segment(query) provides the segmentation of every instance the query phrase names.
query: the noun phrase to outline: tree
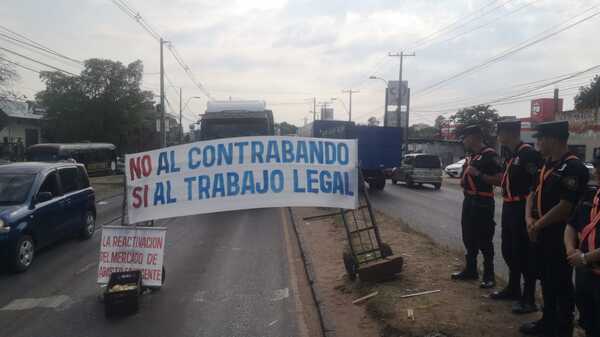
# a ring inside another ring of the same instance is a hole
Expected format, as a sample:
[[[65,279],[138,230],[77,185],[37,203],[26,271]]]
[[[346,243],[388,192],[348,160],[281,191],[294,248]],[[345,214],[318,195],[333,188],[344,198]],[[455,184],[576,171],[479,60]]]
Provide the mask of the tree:
[[[153,93],[148,91],[142,91],[140,87],[143,71],[142,62],[138,60],[126,66],[119,62],[99,59],[91,59],[84,62],[84,68],[79,76],[69,76],[59,72],[41,72],[40,77],[46,85],[46,89],[36,94],[36,101],[47,109],[49,123],[45,129],[45,137],[52,141],[60,141],[73,142],[82,141],[109,142],[115,144],[122,150],[129,150],[128,137],[133,131],[142,128],[144,114],[153,110]]]
[[[298,129],[295,125],[291,124],[288,123],[284,121],[284,122],[275,124],[276,129],[278,129],[280,134],[283,135],[287,135],[296,134]]]
[[[600,75],[596,75],[589,85],[587,86],[580,87],[579,93],[574,97],[575,109],[580,110],[598,108],[600,107]]]
[[[408,132],[408,137],[415,139],[438,139],[439,133],[436,128],[426,124],[414,124],[409,127]]]
[[[493,144],[494,140],[490,135],[493,133],[496,123],[500,118],[496,110],[489,105],[477,105],[459,110],[456,114],[453,115],[448,119],[456,125],[456,133],[459,134],[464,127],[472,125],[479,125],[482,129],[484,133],[486,142],[491,145]]]
[[[17,97],[11,88],[12,83],[18,79],[18,75],[15,69],[13,64],[7,62],[0,58],[0,100],[12,98]]]

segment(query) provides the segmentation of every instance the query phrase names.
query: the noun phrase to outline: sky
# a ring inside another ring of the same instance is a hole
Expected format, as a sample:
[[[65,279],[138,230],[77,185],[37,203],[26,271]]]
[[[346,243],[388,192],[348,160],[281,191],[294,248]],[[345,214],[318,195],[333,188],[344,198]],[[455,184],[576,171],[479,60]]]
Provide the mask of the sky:
[[[274,112],[276,122],[288,122],[299,126],[312,119],[313,100],[332,103],[335,119],[348,119],[348,95],[341,92],[347,89],[360,90],[352,96],[352,120],[363,123],[370,117],[383,118],[385,83],[370,76],[391,80],[398,79],[399,58],[387,56],[389,52],[414,52],[417,56],[404,58],[403,77],[411,87],[411,106],[410,123],[432,123],[437,115],[449,116],[461,107],[494,101],[499,114],[524,117],[529,115],[531,98],[552,97],[552,90],[557,87],[565,101],[565,109],[571,108],[578,86],[588,83],[600,68],[561,82],[528,92],[560,75],[571,74],[600,64],[600,44],[593,42],[600,27],[600,14],[579,24],[575,22],[600,11],[600,1],[582,0],[368,0],[126,0],[127,5],[134,9],[162,36],[173,44],[195,77],[215,99],[263,99]],[[3,0],[0,9],[0,25],[75,59],[104,58],[129,63],[139,59],[144,63],[144,88],[159,93],[159,43],[110,0]],[[183,103],[189,103],[184,115],[185,127],[196,120],[206,107],[207,97],[197,88],[170,54],[165,52],[165,68],[169,81],[166,92],[174,114],[178,113],[180,87],[183,93]],[[0,38],[0,46],[75,73],[81,70],[77,65],[22,48]],[[37,74],[18,68],[20,79],[14,86],[21,94],[31,97],[44,87]],[[479,66],[519,45],[533,41],[572,23],[573,27],[484,66]],[[5,52],[3,57],[36,69],[48,68]],[[462,76],[454,76],[474,67],[474,71]]]

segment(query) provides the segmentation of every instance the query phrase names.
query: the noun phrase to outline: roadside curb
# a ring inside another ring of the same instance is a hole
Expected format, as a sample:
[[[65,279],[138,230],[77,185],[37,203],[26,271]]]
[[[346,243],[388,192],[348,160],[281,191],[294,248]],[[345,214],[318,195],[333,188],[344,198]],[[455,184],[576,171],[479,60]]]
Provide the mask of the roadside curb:
[[[327,314],[326,305],[320,292],[316,285],[316,277],[311,259],[307,254],[306,245],[303,238],[299,234],[293,212],[291,207],[287,208],[293,229],[304,266],[305,274],[311,290],[312,297],[317,309],[321,331],[324,337],[336,337],[336,331],[332,320],[329,318],[329,314]]]

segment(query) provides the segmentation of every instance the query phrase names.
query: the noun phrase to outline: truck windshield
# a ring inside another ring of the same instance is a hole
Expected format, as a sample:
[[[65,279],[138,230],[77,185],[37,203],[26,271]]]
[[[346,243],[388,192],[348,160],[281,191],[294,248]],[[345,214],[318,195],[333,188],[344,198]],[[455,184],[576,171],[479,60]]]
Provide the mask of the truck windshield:
[[[415,165],[413,165],[417,168],[423,168],[438,169],[441,167],[440,160],[437,156],[429,155],[426,155],[422,156],[417,156],[415,159]]]
[[[202,140],[249,136],[269,135],[268,121],[259,119],[225,119],[223,120],[208,120],[202,122],[201,130]]]
[[[26,199],[35,178],[35,175],[3,174],[0,177],[0,205],[14,205],[23,203]]]

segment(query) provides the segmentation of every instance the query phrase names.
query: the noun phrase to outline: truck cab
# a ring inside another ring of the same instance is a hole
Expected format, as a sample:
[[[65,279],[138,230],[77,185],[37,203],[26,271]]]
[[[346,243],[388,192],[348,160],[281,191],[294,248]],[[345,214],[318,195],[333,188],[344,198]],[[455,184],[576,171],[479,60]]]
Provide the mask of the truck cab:
[[[207,105],[206,113],[201,117],[200,132],[200,140],[208,140],[224,138],[252,136],[261,136],[274,135],[274,123],[272,110],[266,110],[266,103],[262,101],[210,101]]]

